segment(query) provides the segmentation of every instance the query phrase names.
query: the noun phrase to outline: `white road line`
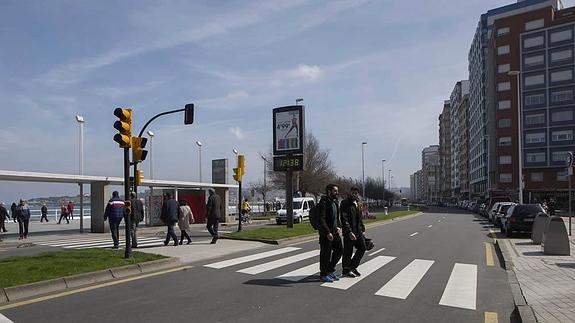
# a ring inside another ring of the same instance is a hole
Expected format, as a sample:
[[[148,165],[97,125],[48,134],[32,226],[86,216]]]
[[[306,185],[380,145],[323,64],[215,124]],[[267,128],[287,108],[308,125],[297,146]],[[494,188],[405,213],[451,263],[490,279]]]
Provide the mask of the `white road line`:
[[[319,272],[319,262],[312,264],[298,269],[276,277],[274,278],[281,279],[296,282],[306,278]]]
[[[385,250],[387,248],[382,248],[368,255],[371,256],[372,256],[376,254]]]
[[[416,235],[418,235],[418,232],[414,232],[416,233],[413,233],[409,236],[412,237]]]
[[[433,225],[429,225],[428,228],[431,228],[432,226]]]
[[[61,247],[66,249],[70,249],[86,247],[97,247],[106,246],[108,245],[113,246],[113,242],[110,238],[108,241],[95,243],[88,243],[72,245],[62,245]],[[146,242],[150,241],[155,242],[160,242],[164,241],[156,238],[152,238],[150,239],[138,239],[138,241]],[[125,240],[119,240],[120,245],[121,244],[125,244]]]
[[[57,239],[45,240],[35,241],[34,243],[38,244],[45,243],[57,243],[70,242],[70,243],[86,241],[98,241],[106,238],[110,238],[110,235],[102,236],[103,235],[99,236],[90,236],[79,238],[73,238],[65,239],[67,238]]]
[[[373,259],[359,266],[357,269],[361,274],[361,276],[355,278],[351,278],[343,277],[338,281],[331,283],[325,283],[321,285],[321,286],[334,288],[344,290],[348,289],[362,280],[377,270],[382,267],[396,258],[397,257],[383,256],[378,256]]]
[[[423,277],[435,261],[427,260],[415,259],[407,266],[391,279],[391,280],[375,293],[375,295],[391,297],[401,299],[406,299]]]
[[[441,305],[475,310],[476,308],[477,271],[477,265],[456,263],[453,269],[443,294],[439,303]]]
[[[43,245],[46,245],[56,247],[62,247],[91,244],[105,243],[109,243],[113,242],[109,236],[108,238],[96,240],[87,240],[75,242],[63,242],[47,243],[43,243]],[[159,238],[153,237],[149,237],[147,238],[138,238],[138,241],[157,240],[159,240]]]
[[[227,260],[210,264],[204,265],[204,267],[219,269],[231,266],[248,262],[255,260],[261,259],[294,251],[301,249],[297,247],[287,247],[282,249],[273,250],[256,254]]]
[[[9,319],[5,316],[0,313],[0,323],[13,323],[13,321]]]
[[[240,270],[237,271],[237,272],[249,274],[253,275],[268,271],[303,260],[313,257],[319,256],[319,249],[311,251],[281,259],[262,264]]]

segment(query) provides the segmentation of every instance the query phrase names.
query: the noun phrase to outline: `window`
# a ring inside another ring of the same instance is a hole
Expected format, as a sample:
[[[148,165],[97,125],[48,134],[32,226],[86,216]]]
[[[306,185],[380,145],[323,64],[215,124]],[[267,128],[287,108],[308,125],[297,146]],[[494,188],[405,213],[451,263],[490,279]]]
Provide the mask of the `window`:
[[[543,180],[543,173],[539,172],[535,173],[531,173],[530,175],[530,178],[532,182],[542,182]]]
[[[566,50],[554,51],[556,52],[551,52],[550,59],[552,63],[555,62],[567,60],[569,60],[572,58],[573,54],[572,49],[564,49]]]
[[[510,146],[512,144],[511,137],[500,137],[498,140],[499,147],[500,146]]]
[[[557,172],[557,175],[556,180],[559,181],[567,181],[568,179],[567,172],[563,170],[564,171],[561,171]]]
[[[510,127],[511,123],[510,119],[508,118],[504,119],[499,119],[498,122],[498,126],[499,128],[503,128]]]
[[[509,155],[502,155],[504,156],[499,156],[499,164],[503,165],[510,164],[511,164],[511,156]]]
[[[546,153],[544,152],[534,152],[530,153],[526,153],[526,162],[531,163],[544,163],[546,160]]]
[[[502,83],[498,83],[498,91],[506,91],[510,90],[511,86],[511,83],[509,82],[500,82]]]
[[[565,151],[554,151],[556,152],[552,152],[552,162],[565,162],[565,161],[567,157],[567,152]]]
[[[551,117],[551,122],[560,122],[569,121],[573,120],[573,111],[571,110],[565,110],[567,111],[562,111],[552,112]]]
[[[524,85],[527,86],[532,86],[544,84],[545,80],[544,74],[536,74],[538,75],[534,75],[526,76],[524,79]]]
[[[508,183],[512,182],[512,174],[510,173],[500,173],[499,176],[499,181],[502,183]]]
[[[551,78],[550,76],[551,82],[559,82],[563,81],[572,80],[573,76],[572,74],[573,74],[572,70],[565,70],[561,71],[556,71],[551,73]]]
[[[501,55],[508,54],[510,51],[510,46],[508,45],[503,45],[505,46],[501,46],[497,47],[497,55]]]
[[[544,55],[543,54],[539,55],[526,57],[524,58],[524,62],[525,66],[529,67],[544,64]]]
[[[572,30],[570,29],[567,30],[557,31],[551,33],[550,36],[550,41],[553,43],[562,41],[571,40],[572,38]]]
[[[561,90],[556,90],[551,92],[551,102],[554,103],[558,103],[568,101],[572,101],[573,99],[573,90],[571,89],[563,89]]]
[[[537,132],[535,133],[527,133],[525,136],[525,144],[530,144],[545,143],[546,141],[546,139],[545,132]]]
[[[563,130],[559,131],[553,131],[551,135],[551,140],[554,142],[564,141],[568,141],[573,140],[573,131],[571,130]]]
[[[533,30],[536,29],[544,27],[544,19],[539,19],[535,20],[529,21],[525,23],[525,31]]]
[[[539,36],[527,38],[524,38],[523,43],[524,48],[530,48],[543,45],[544,43],[544,37],[541,35]]]
[[[505,27],[497,29],[497,36],[501,36],[509,33],[510,32],[510,28],[508,27]]]
[[[510,64],[500,64],[502,65],[498,65],[498,73],[506,73],[510,71]]]
[[[546,121],[545,114],[543,113],[539,113],[537,114],[530,114],[525,116],[525,124],[527,125],[544,124]]]
[[[524,102],[526,106],[536,105],[545,104],[545,94],[541,93],[537,93],[539,94],[535,94],[527,95],[525,97],[525,102]]]
[[[500,110],[509,109],[511,106],[511,101],[509,100],[501,100],[503,101],[498,101],[498,109]]]

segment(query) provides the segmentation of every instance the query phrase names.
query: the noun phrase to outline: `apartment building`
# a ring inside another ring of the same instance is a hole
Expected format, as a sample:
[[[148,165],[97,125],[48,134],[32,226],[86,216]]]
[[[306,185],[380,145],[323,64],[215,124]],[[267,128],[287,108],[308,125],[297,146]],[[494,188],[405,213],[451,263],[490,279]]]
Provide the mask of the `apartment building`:
[[[451,163],[452,148],[451,147],[451,120],[451,105],[449,100],[445,100],[444,103],[442,112],[439,117],[439,151],[440,163],[439,186],[439,199],[444,202],[448,202],[452,199],[451,180],[452,180],[451,175],[452,170]]]

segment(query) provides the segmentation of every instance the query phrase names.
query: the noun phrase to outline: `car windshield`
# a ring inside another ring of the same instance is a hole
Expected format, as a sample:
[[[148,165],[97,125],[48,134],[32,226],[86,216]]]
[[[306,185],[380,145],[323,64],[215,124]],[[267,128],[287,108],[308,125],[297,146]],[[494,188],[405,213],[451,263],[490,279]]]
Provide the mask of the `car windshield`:
[[[545,212],[539,204],[533,204],[531,205],[522,205],[519,210],[519,211],[521,215],[536,214],[541,212]]]
[[[301,209],[302,207],[302,202],[293,202],[293,209]],[[285,203],[283,207],[282,205],[282,209],[286,210],[286,206]]]
[[[503,205],[502,207],[501,205],[500,213],[504,213],[504,215],[507,211],[511,206],[512,205]]]

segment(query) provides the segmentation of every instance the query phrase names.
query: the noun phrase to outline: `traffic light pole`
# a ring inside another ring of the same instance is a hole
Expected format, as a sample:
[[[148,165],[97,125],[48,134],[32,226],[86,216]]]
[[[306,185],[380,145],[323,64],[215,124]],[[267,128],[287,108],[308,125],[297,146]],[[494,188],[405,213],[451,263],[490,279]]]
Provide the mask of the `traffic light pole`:
[[[293,171],[289,170],[286,173],[286,209],[287,213],[286,216],[287,228],[293,228]]]
[[[238,232],[242,230],[242,182],[240,181],[238,182],[239,186],[239,191],[238,196],[239,204],[238,225]]]
[[[124,148],[124,199],[129,200],[129,193],[130,158],[130,148]],[[131,228],[130,214],[125,212],[124,216],[125,222],[125,244],[126,242],[125,251],[125,258],[127,259],[131,257],[131,243],[130,226]]]

